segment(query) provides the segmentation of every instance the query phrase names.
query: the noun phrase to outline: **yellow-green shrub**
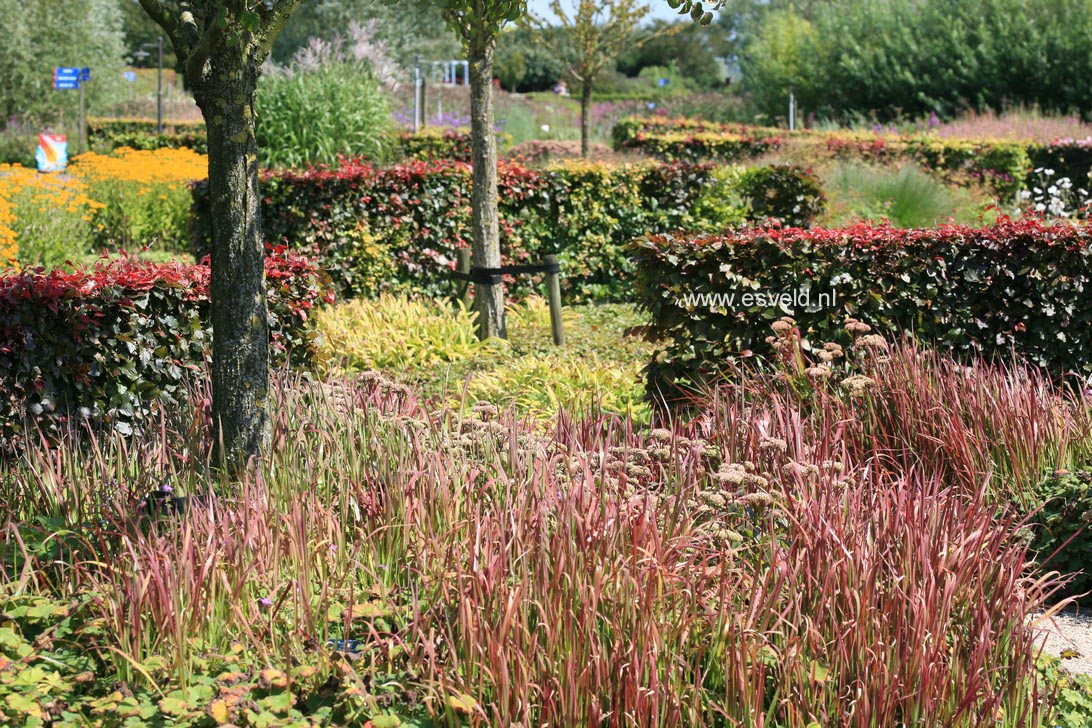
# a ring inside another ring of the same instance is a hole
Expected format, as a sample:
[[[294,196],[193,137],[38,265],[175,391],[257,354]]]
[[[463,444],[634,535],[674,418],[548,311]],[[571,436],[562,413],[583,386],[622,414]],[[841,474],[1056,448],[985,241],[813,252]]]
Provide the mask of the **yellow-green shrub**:
[[[535,418],[553,416],[561,407],[583,409],[600,404],[605,411],[620,414],[632,412],[641,419],[647,415],[638,371],[647,355],[643,341],[622,337],[622,330],[636,319],[625,307],[568,307],[563,312],[569,346],[560,349],[551,343],[549,309],[543,298],[533,297],[509,310],[509,340],[478,341],[474,312],[439,301],[384,294],[372,301],[359,299],[320,311],[316,320],[321,342],[316,358],[326,371],[359,372],[377,370],[459,407],[485,401]]]

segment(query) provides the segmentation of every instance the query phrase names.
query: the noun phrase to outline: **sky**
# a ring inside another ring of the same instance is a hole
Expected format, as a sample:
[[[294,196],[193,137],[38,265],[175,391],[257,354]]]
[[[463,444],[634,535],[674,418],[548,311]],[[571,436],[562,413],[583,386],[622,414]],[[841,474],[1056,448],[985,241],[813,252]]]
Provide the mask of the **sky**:
[[[645,0],[644,4],[648,5],[651,9],[648,18],[669,20],[678,19],[684,19],[684,16],[679,16],[676,11],[671,9],[665,0]],[[536,14],[549,20],[554,17],[549,8],[552,0],[528,0],[528,7]],[[562,6],[568,10],[576,6],[576,0],[561,0]]]

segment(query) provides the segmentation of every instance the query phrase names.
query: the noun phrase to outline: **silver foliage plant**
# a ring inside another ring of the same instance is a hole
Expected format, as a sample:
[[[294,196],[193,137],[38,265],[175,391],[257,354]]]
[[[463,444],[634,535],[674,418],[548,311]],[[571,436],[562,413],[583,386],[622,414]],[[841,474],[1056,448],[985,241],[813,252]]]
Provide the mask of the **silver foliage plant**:
[[[308,43],[295,52],[287,65],[279,67],[269,62],[266,72],[280,74],[289,78],[315,72],[334,64],[366,65],[377,81],[387,90],[392,90],[397,84],[401,76],[400,69],[393,59],[388,44],[378,38],[377,21],[373,19],[362,24],[355,21],[349,22],[346,34],[339,34],[328,40],[318,37],[309,38]]]

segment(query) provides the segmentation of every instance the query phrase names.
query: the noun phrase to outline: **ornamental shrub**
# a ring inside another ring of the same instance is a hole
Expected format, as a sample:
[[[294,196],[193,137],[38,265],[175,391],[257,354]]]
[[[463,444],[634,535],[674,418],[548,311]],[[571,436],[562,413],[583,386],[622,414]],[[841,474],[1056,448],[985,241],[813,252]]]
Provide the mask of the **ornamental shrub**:
[[[635,283],[638,299],[651,315],[650,333],[662,346],[647,369],[649,392],[672,398],[685,389],[705,387],[731,369],[738,356],[772,352],[765,335],[773,321],[787,314],[794,317],[804,339],[812,343],[843,342],[845,317],[854,316],[886,335],[910,334],[958,357],[1005,357],[1014,352],[1055,374],[1092,375],[1092,309],[1087,305],[1092,278],[1092,233],[1087,226],[1004,220],[984,229],[952,225],[926,230],[900,230],[887,226],[858,225],[835,230],[754,228],[717,236],[652,236],[638,242]]]
[[[1071,139],[1062,139],[1049,144],[1031,145],[1028,150],[1031,166],[1035,169],[1047,169],[1054,170],[1054,179],[1069,178],[1075,186],[1092,190],[1092,139],[1075,140]]]
[[[812,162],[827,158],[873,162],[913,163],[955,182],[979,181],[1003,196],[1011,198],[1020,188],[1030,185],[1030,176],[1035,168],[1049,168],[1081,185],[1092,170],[1092,140],[1059,140],[1049,144],[995,139],[953,139],[926,135],[902,136],[860,132],[799,130],[791,133],[783,130],[682,118],[652,117],[630,117],[616,124],[612,132],[615,149],[643,152],[658,157],[699,161],[724,158],[733,153],[742,157],[774,150],[796,153]],[[758,140],[757,145],[748,146],[743,140]],[[771,142],[765,150],[760,146],[763,140]]]
[[[1092,471],[1071,472],[1061,471],[1044,479],[1037,488],[1037,501],[1043,505],[1032,517],[1032,539],[1030,548],[1040,562],[1045,562],[1046,569],[1074,575],[1066,585],[1065,596],[1079,597],[1083,604],[1092,603],[1092,494]]]
[[[738,187],[749,208],[749,218],[757,221],[774,220],[788,226],[799,227],[808,226],[824,211],[826,198],[820,180],[809,170],[795,165],[773,165],[771,166],[750,168],[742,177]]]
[[[277,69],[262,76],[257,88],[257,104],[260,111],[256,119],[256,134],[262,163],[269,167],[300,167],[316,163],[335,165],[341,155],[361,155],[380,159],[389,152],[391,123],[389,105],[382,86],[368,62],[352,60],[335,61],[311,69],[295,66],[290,70]]]
[[[623,144],[616,147],[619,151],[639,151],[661,160],[697,162],[712,160],[724,162],[732,162],[754,158],[778,149],[782,143],[782,136],[732,132],[700,132],[690,133],[639,134]]]
[[[398,154],[403,159],[436,160],[443,159],[471,163],[472,155],[471,142],[469,130],[448,128],[424,127],[416,132],[404,131],[398,134]]]
[[[346,161],[340,168],[269,172],[262,177],[264,230],[269,241],[288,245],[315,258],[330,272],[340,296],[374,295],[380,290],[408,287],[427,296],[451,296],[458,286],[448,272],[455,267],[458,251],[470,245],[470,165],[448,160],[410,161],[386,168],[359,161]],[[538,262],[543,254],[557,254],[563,263],[562,285],[568,300],[618,300],[630,297],[632,265],[625,245],[640,235],[671,230],[716,231],[744,219],[742,206],[733,191],[736,173],[707,164],[633,165],[614,167],[577,161],[536,170],[514,162],[501,162],[499,207],[504,263]],[[207,182],[194,185],[193,243],[199,257],[209,250]],[[532,291],[532,280],[523,276],[510,281],[512,295],[520,297]],[[361,230],[365,230],[370,242],[362,249]]]
[[[36,269],[0,274],[0,427],[0,452],[10,453],[20,451],[30,422],[53,432],[81,419],[128,435],[141,428],[156,409],[181,402],[186,376],[201,369],[209,353],[212,333],[208,321],[208,265],[142,263],[122,258],[102,260],[91,268],[70,272]],[[333,300],[326,278],[314,263],[292,252],[276,248],[266,259],[273,362],[305,364],[310,356],[309,310],[320,302]]]

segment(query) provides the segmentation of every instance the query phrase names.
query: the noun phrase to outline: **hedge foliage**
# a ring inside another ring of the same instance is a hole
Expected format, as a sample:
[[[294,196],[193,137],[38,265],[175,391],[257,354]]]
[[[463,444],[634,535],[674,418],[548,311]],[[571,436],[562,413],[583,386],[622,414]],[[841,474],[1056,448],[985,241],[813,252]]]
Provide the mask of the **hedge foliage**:
[[[262,180],[265,231],[268,241],[287,244],[319,260],[345,297],[373,295],[381,290],[408,287],[429,296],[451,295],[457,287],[448,272],[454,267],[459,249],[470,247],[470,165],[442,160],[414,161],[382,168],[363,162],[347,162],[337,169],[266,173]],[[625,246],[641,235],[677,230],[714,232],[745,220],[745,205],[737,190],[741,169],[684,163],[611,166],[576,161],[536,170],[514,162],[502,162],[499,172],[502,252],[508,263],[537,261],[546,253],[558,254],[563,267],[563,284],[568,300],[622,300],[631,296],[632,260]],[[199,255],[208,248],[208,186],[200,182],[194,189],[193,243]],[[512,290],[516,296],[528,292],[529,279],[521,277]]]
[[[163,132],[159,133],[155,119],[122,118],[88,118],[87,123],[87,135],[89,146],[100,153],[108,153],[123,146],[137,150],[152,150],[162,148],[190,148],[202,154],[207,154],[207,140],[204,121],[184,121],[164,120]]]
[[[405,131],[399,133],[397,148],[400,158],[407,159],[430,160],[443,159],[470,163],[472,158],[471,138],[469,130],[460,128],[443,128],[428,126],[415,132]]]
[[[1056,178],[1067,177],[1077,186],[1085,185],[1092,170],[1092,140],[1060,140],[1050,143],[987,139],[974,140],[943,138],[927,135],[901,136],[845,131],[829,132],[806,130],[791,132],[764,127],[752,127],[682,118],[634,117],[619,122],[612,131],[615,149],[641,151],[660,159],[684,159],[695,162],[711,159],[732,161],[757,156],[768,151],[797,151],[810,160],[834,158],[881,162],[915,162],[925,169],[951,176],[961,176],[983,182],[1003,194],[1010,195],[1028,184],[1033,171],[1038,168],[1055,169]]]
[[[1004,357],[1013,351],[1054,373],[1092,374],[1092,298],[1092,231],[1088,226],[1004,220],[984,229],[950,225],[928,230],[908,230],[862,225],[837,230],[761,228],[742,229],[727,235],[690,237],[652,236],[636,244],[638,301],[651,313],[650,334],[663,345],[647,369],[649,394],[661,392],[669,398],[688,388],[704,386],[730,370],[736,358],[749,352],[764,356],[772,351],[765,338],[773,321],[787,314],[794,317],[804,338],[816,346],[826,342],[848,343],[844,323],[850,315],[870,325],[881,334],[911,334],[959,357]]]
[[[92,268],[73,271],[34,269],[0,276],[0,452],[19,452],[30,420],[49,430],[56,430],[73,421],[84,420],[128,434],[141,427],[158,407],[180,402],[187,375],[202,368],[210,351],[212,331],[208,322],[208,265],[140,263],[126,258],[104,259]],[[272,250],[266,261],[272,347],[275,363],[308,361],[312,345],[308,312],[321,301],[333,301],[327,278],[312,261],[284,249]]]
[[[729,124],[721,124],[689,119],[654,118],[632,118],[621,120],[612,130],[613,147],[619,151],[639,151],[663,160],[696,162],[712,160],[734,162],[757,157],[780,148],[784,136],[780,130]]]

